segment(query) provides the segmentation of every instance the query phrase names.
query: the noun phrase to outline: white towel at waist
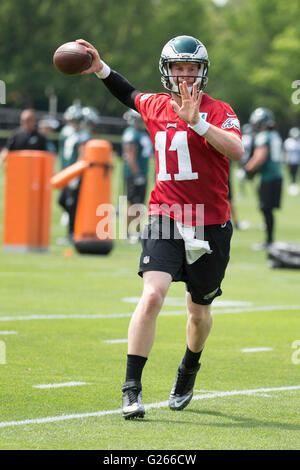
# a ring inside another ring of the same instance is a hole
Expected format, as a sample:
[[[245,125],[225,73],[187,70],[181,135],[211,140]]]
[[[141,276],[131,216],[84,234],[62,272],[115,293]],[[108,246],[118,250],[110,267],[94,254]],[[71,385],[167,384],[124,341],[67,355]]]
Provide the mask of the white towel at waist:
[[[177,227],[179,232],[183,239],[185,244],[186,260],[188,264],[192,264],[205,254],[211,254],[212,252],[208,241],[202,240],[195,238],[195,233],[196,227],[184,225],[179,222],[176,222]]]

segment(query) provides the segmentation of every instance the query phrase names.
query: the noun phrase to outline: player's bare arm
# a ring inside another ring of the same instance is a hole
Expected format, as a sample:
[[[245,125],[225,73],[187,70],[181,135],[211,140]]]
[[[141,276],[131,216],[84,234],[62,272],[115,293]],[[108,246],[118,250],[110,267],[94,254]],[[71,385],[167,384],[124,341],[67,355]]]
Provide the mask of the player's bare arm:
[[[0,168],[5,161],[7,156],[8,150],[7,148],[3,148],[0,154]]]
[[[200,119],[199,110],[201,104],[203,92],[197,92],[197,85],[193,83],[192,93],[189,92],[188,86],[186,81],[179,84],[180,96],[172,92],[172,99],[171,103],[174,110],[179,116],[183,120],[192,126],[196,126]],[[234,134],[225,131],[215,126],[210,125],[207,131],[203,135],[209,143],[221,153],[231,159],[237,161],[241,159],[244,153],[244,150],[242,142],[240,138]]]
[[[215,126],[211,125],[205,135],[206,140],[215,148],[222,154],[226,156],[232,160],[237,161],[241,160],[244,153],[244,149],[243,144],[240,138],[236,135],[232,133],[223,130]]]
[[[134,175],[139,175],[140,171],[140,169],[137,160],[137,150],[136,145],[128,143],[124,145],[124,153],[126,157],[127,162],[131,172]]]
[[[245,166],[245,170],[250,173],[257,171],[263,164],[266,161],[268,153],[268,148],[265,144],[264,146],[257,147],[254,152],[252,157],[249,160]]]

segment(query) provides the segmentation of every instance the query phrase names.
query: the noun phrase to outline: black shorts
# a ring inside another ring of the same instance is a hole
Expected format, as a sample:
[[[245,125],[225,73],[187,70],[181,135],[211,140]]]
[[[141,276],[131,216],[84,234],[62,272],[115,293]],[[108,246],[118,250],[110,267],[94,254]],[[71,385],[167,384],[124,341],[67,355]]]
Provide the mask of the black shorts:
[[[134,182],[134,178],[132,177],[126,177],[125,180],[127,198],[130,204],[140,204],[144,203],[146,194],[147,182],[146,180],[145,183],[140,185],[136,185]]]
[[[145,227],[142,238],[142,253],[140,258],[139,275],[142,276],[144,271],[160,271],[169,273],[172,277],[172,282],[182,281],[186,283],[186,289],[191,295],[192,301],[197,304],[206,305],[211,304],[214,298],[222,294],[221,285],[229,259],[230,249],[230,242],[232,235],[232,225],[230,221],[222,225],[212,225],[204,227],[204,240],[208,241],[212,252],[203,254],[199,259],[192,264],[187,264],[185,253],[185,247],[183,239],[174,235],[177,226],[171,218],[171,235],[168,239],[162,237],[161,223],[165,216],[150,216],[149,223]],[[158,230],[160,237],[152,236],[153,232],[157,233]]]
[[[282,187],[282,179],[278,178],[270,181],[261,182],[259,189],[259,204],[261,210],[271,210],[275,208],[280,208],[281,197]]]

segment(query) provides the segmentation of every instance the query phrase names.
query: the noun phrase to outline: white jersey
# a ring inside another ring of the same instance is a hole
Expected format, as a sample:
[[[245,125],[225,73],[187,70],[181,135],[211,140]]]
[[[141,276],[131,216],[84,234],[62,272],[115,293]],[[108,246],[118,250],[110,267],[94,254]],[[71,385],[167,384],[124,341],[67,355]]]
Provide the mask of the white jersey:
[[[285,140],[284,144],[284,148],[286,159],[286,163],[290,165],[299,165],[300,163],[300,139],[295,139],[290,137]]]

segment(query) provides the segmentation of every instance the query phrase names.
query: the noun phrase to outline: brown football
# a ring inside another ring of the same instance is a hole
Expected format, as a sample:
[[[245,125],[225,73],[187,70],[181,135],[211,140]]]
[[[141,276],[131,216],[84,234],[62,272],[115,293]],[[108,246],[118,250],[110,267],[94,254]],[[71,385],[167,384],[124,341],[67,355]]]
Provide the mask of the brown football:
[[[76,75],[90,67],[93,59],[91,54],[86,51],[85,47],[81,45],[74,41],[75,42],[68,42],[60,46],[55,52],[53,56],[53,62],[56,68],[61,72],[68,75]]]

